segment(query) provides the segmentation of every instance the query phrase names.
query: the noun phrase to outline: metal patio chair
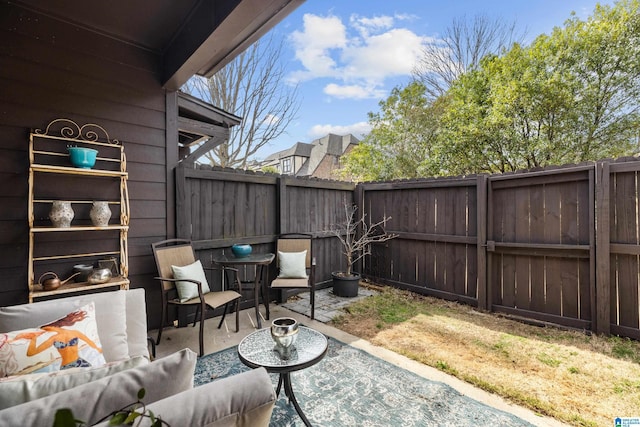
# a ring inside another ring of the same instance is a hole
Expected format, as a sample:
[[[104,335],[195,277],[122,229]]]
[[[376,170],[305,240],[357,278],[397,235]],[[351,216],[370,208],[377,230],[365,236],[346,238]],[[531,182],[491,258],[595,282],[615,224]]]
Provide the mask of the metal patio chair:
[[[276,244],[277,252],[288,253],[299,253],[306,250],[306,256],[304,260],[304,268],[307,277],[278,277],[272,281],[270,287],[273,289],[294,289],[301,288],[309,290],[310,294],[311,310],[311,314],[310,318],[314,320],[315,312],[315,273],[316,261],[312,253],[312,236],[307,234],[295,233],[288,233],[279,236]],[[276,259],[277,267],[281,272],[280,257],[278,253]]]
[[[199,353],[201,357],[204,353],[204,346],[203,337],[207,308],[215,309],[224,306],[224,310],[218,328],[223,324],[229,305],[235,302],[236,322],[236,332],[239,332],[239,303],[241,294],[232,290],[203,292],[201,281],[184,278],[180,279],[174,279],[172,266],[184,267],[193,264],[196,260],[195,252],[190,241],[185,239],[170,239],[151,244],[159,276],[154,278],[160,281],[162,300],[161,322],[157,337],[156,344],[160,344],[161,335],[164,328],[169,304],[180,306],[196,306],[196,312],[193,325],[200,320],[199,341]],[[178,281],[195,283],[198,290],[198,296],[181,302],[177,294],[176,284]]]

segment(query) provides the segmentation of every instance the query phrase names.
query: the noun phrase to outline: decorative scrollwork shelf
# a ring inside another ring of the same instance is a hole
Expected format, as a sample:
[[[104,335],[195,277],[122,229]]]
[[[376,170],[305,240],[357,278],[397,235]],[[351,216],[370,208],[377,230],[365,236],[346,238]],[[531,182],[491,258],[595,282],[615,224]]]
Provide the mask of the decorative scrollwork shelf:
[[[36,129],[29,134],[29,198],[28,202],[29,254],[28,276],[29,302],[40,297],[113,287],[129,289],[127,236],[129,227],[130,210],[127,183],[126,158],[122,144],[117,139],[111,139],[104,128],[96,124],[86,124],[81,126],[69,119],[57,119],[50,122],[44,130]],[[119,267],[116,275],[108,282],[97,285],[84,282],[66,284],[54,290],[45,290],[36,280],[44,271],[52,270],[62,277],[71,272],[75,263],[94,263],[104,257],[109,258],[119,257]],[[69,227],[57,227],[51,224],[47,216],[48,208],[57,200],[68,201],[80,211],[80,217],[74,219]],[[96,201],[106,201],[108,206],[119,210],[119,216],[105,225],[97,226],[92,224],[87,213],[91,204]],[[81,168],[71,165],[67,149],[74,146],[96,149],[98,153],[95,166],[91,168]],[[119,189],[113,188],[113,184],[119,182]]]

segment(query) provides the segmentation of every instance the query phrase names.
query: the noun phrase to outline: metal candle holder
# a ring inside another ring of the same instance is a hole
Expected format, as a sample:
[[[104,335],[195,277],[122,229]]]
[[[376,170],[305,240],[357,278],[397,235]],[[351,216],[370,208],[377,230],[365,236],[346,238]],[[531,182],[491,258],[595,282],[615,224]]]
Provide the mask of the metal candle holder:
[[[287,317],[281,317],[273,320],[271,327],[271,335],[275,343],[275,351],[279,354],[282,359],[286,360],[290,358],[292,349],[296,347],[294,345],[299,331],[298,327],[298,323],[295,319]]]

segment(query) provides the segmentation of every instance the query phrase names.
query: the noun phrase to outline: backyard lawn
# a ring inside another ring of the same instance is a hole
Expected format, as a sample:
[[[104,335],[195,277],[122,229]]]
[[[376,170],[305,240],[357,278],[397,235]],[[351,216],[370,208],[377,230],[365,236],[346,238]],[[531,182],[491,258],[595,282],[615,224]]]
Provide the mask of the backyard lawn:
[[[476,310],[472,307],[381,286],[381,293],[351,305],[346,313],[332,321],[335,327],[460,378],[481,388],[500,395],[516,403],[569,424],[579,426],[599,426],[612,425],[615,417],[640,416],[640,342],[616,337],[603,337],[546,326],[535,326]]]

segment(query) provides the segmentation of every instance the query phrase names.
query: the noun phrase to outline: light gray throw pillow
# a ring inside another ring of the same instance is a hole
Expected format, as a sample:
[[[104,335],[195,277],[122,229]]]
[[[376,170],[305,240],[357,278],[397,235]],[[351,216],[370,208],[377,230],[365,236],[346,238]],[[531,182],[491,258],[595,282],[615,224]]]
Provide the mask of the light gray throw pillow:
[[[305,250],[301,252],[284,252],[278,251],[278,261],[279,271],[278,278],[307,278],[306,269],[306,257],[307,251]]]
[[[210,289],[206,277],[205,272],[199,259],[195,262],[183,267],[173,265],[171,266],[174,277],[174,279],[186,279],[195,280],[201,283],[202,291],[203,294],[209,293]],[[195,283],[186,281],[177,281],[176,286],[180,301],[183,302],[199,297],[197,285]]]

